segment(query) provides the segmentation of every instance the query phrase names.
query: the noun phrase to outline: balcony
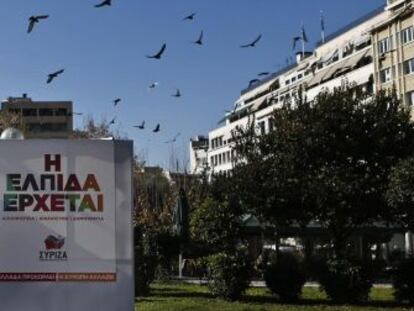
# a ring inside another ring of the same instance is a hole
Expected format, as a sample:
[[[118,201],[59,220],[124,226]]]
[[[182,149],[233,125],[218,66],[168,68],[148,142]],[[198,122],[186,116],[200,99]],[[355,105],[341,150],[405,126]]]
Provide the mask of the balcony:
[[[386,10],[390,10],[394,9],[402,4],[410,2],[406,0],[387,0],[387,3]]]

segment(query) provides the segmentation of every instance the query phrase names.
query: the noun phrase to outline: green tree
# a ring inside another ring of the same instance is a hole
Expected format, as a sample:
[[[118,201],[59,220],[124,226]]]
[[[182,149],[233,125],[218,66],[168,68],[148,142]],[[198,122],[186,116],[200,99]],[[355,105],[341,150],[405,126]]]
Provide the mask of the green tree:
[[[410,119],[410,109],[402,105],[395,94],[380,93],[373,97],[354,88],[348,87],[319,94],[312,103],[298,97],[295,104],[287,103],[273,113],[274,130],[266,135],[259,135],[253,126],[241,130],[235,138],[239,161],[234,173],[235,179],[242,202],[263,219],[279,224],[288,224],[294,222],[305,225],[312,220],[317,220],[330,234],[336,256],[345,257],[346,243],[355,228],[381,220],[391,220],[393,216],[382,196],[387,189],[390,170],[394,164],[412,154],[414,138],[413,125]]]
[[[236,246],[240,237],[240,223],[238,209],[227,201],[220,202],[208,196],[193,212],[191,220],[191,230],[193,241],[199,241],[206,245],[212,253],[220,251],[233,250]]]
[[[399,163],[392,169],[390,178],[389,187],[386,196],[392,213],[395,217],[397,223],[405,227],[407,230],[414,231],[414,157],[407,158]]]
[[[23,121],[21,114],[17,113],[15,113],[5,110],[1,110],[0,113],[0,133],[4,131],[6,129],[12,127],[21,130],[24,134],[26,130],[26,127]]]
[[[95,121],[92,116],[88,116],[84,121],[83,127],[80,129],[75,129],[72,134],[72,138],[77,139],[91,139],[102,138],[113,137],[117,139],[122,138],[119,132],[111,129],[110,123],[105,120],[98,122]]]

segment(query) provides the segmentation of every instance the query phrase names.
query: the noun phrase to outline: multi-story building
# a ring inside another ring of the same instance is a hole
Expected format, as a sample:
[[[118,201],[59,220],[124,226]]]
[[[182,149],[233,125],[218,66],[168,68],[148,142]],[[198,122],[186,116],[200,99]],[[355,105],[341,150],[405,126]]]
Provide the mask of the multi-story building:
[[[394,88],[403,102],[410,105],[414,102],[414,6],[412,0],[388,0],[385,5],[369,13],[325,38],[324,42],[319,42],[313,52],[298,53],[295,63],[271,75],[241,92],[241,96],[237,99],[231,112],[227,112],[223,118],[220,126],[210,131],[208,135],[209,144],[207,152],[207,163],[211,173],[229,172],[234,166],[234,153],[232,141],[233,133],[239,127],[243,127],[254,121],[258,131],[264,134],[272,130],[273,125],[271,118],[272,112],[285,102],[294,100],[300,89],[307,100],[312,101],[322,90],[328,90],[345,85],[352,85],[360,88],[370,93],[374,93],[379,90]],[[193,161],[191,171],[196,170]],[[191,153],[195,152],[191,145]]]
[[[209,141],[207,137],[203,136],[197,136],[190,140],[190,160],[191,174],[200,174],[208,167],[207,153],[209,146]]]
[[[253,122],[259,132],[265,134],[272,130],[273,124],[271,117],[272,113],[285,102],[294,100],[300,89],[307,101],[312,101],[322,90],[328,90],[345,85],[349,85],[360,88],[372,94],[381,90],[394,89],[405,105],[414,105],[414,0],[387,0],[385,5],[353,22],[329,36],[325,38],[324,42],[319,42],[313,52],[298,53],[295,63],[273,74],[261,81],[242,91],[240,96],[234,104],[234,109],[230,112],[226,113],[219,126],[208,133],[209,146],[206,155],[211,174],[229,172],[234,166],[234,154],[232,139],[234,131]],[[390,244],[400,247],[405,247],[407,253],[413,250],[414,244],[413,235],[408,233],[404,236],[395,236]]]
[[[2,102],[1,110],[6,110],[11,112],[20,114],[25,127],[25,138],[69,138],[73,130],[73,119],[72,102],[68,101],[33,101],[23,93],[23,97],[10,97],[6,100]]]
[[[389,13],[388,18],[375,26],[372,31],[375,73],[375,82],[377,86],[377,90],[386,89],[395,89],[396,91],[407,104],[412,105],[414,102],[414,20],[413,16],[414,10],[414,5],[412,1],[396,0],[393,1],[389,0],[386,9]]]

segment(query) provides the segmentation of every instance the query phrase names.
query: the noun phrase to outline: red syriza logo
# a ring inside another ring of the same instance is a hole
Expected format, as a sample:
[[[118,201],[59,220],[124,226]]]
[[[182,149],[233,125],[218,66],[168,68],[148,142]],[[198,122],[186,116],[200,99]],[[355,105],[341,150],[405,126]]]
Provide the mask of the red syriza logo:
[[[57,250],[62,248],[64,244],[65,240],[64,238],[60,236],[56,237],[52,235],[50,235],[45,239],[44,243],[45,243],[46,250]]]
[[[68,259],[66,251],[61,249],[64,247],[65,242],[65,238],[61,236],[57,236],[49,235],[44,241],[45,250],[41,251],[40,252],[39,256],[39,260],[44,261],[65,261]]]

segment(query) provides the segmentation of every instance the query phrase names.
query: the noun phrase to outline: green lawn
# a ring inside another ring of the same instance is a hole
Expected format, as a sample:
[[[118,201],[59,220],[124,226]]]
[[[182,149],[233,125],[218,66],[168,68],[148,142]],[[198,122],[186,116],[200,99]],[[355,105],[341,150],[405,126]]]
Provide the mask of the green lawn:
[[[392,301],[392,290],[384,289],[374,289],[371,294],[371,302],[365,306],[338,306],[330,304],[326,299],[325,295],[317,289],[311,288],[304,289],[303,300],[301,303],[294,305],[287,305],[279,304],[277,298],[271,296],[266,289],[250,289],[242,302],[228,302],[211,297],[208,292],[206,287],[202,286],[175,284],[156,284],[152,286],[152,293],[149,297],[145,297],[137,299],[136,310],[143,311],[188,311],[192,310],[211,311],[269,311],[318,310],[331,311],[338,310],[345,311],[392,310],[396,311],[407,310],[411,308],[396,305]]]

